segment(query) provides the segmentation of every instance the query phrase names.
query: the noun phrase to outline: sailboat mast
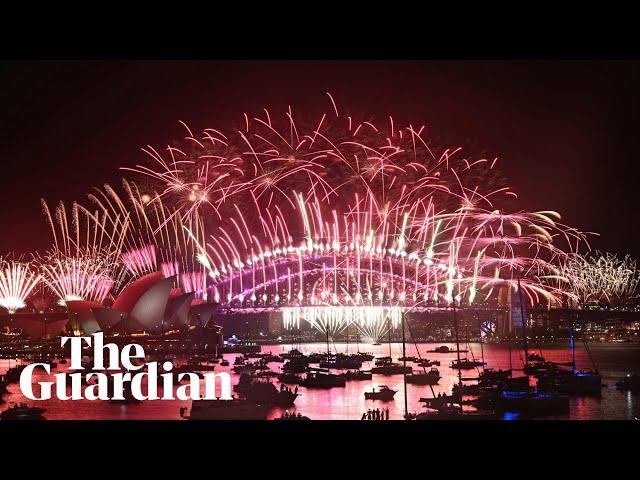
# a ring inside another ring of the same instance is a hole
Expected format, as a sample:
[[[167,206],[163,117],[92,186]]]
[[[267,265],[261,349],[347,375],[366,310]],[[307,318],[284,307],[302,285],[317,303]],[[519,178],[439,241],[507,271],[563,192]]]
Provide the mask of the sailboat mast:
[[[330,346],[329,333],[329,329],[327,325],[326,331],[326,335],[327,351],[327,361],[329,364],[330,360]]]
[[[349,351],[349,323],[347,323],[346,332],[346,352],[348,355]]]
[[[388,337],[389,349],[389,353],[390,363],[392,360],[391,339],[391,329],[392,325],[391,324],[391,319],[389,315],[388,317]]]
[[[402,344],[403,366],[405,368],[403,372],[404,394],[404,407],[405,419],[409,418],[408,417],[407,382],[406,381],[406,352],[405,329],[405,312],[403,311],[401,316],[402,326]]]
[[[524,306],[523,302],[521,286],[520,281],[520,273],[518,272],[517,280],[520,309],[522,325],[523,333],[523,344],[525,357],[524,362],[525,367],[528,367],[528,353],[527,334],[526,321],[524,313]]]
[[[572,373],[575,374],[576,366],[575,343],[575,339],[574,335],[575,333],[574,318],[573,314],[571,314],[570,337],[570,345],[572,357]]]
[[[455,297],[454,297],[452,302],[453,312],[454,328],[456,344],[456,349],[458,366],[458,384],[460,388],[460,411],[462,412],[463,408],[462,403],[462,371],[459,367],[460,367],[460,357],[459,338],[458,323],[456,314]]]

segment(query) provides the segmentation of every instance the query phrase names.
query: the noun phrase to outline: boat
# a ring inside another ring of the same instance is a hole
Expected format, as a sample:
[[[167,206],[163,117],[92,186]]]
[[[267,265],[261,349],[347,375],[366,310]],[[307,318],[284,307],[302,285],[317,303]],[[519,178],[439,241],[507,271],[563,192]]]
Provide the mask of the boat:
[[[454,384],[452,388],[452,393],[457,396],[464,395],[474,396],[479,394],[480,386],[477,384]]]
[[[560,393],[577,394],[601,394],[602,384],[601,375],[595,371],[577,371],[557,370],[542,376],[538,377],[537,386],[538,390],[543,391],[556,391]]]
[[[299,395],[297,392],[298,388],[293,391],[288,387],[281,385],[279,390],[270,382],[256,381],[251,383],[244,393],[245,398],[250,402],[260,405],[271,405],[275,406],[288,407],[292,406]]]
[[[528,353],[527,356],[527,360],[533,362],[544,362],[545,360],[543,356],[539,354],[533,353]]]
[[[371,373],[375,374],[388,375],[404,374],[408,374],[412,373],[412,367],[395,363],[392,362],[392,358],[390,357],[383,357],[376,360],[375,364],[376,366],[371,369]]]
[[[300,385],[309,388],[324,388],[345,387],[346,381],[344,377],[340,375],[336,375],[319,371],[315,369],[309,372],[306,376],[300,383]]]
[[[512,371],[510,370],[506,370],[485,368],[479,375],[478,379],[478,383],[482,385],[492,385],[501,382],[505,381],[511,377]]]
[[[496,420],[496,413],[489,411],[461,411],[458,407],[451,405],[446,406],[433,410],[426,409],[428,410],[415,416],[415,420],[422,420],[420,421],[429,420]]]
[[[408,362],[417,362],[421,361],[418,357],[412,356],[402,356],[397,359],[397,360],[401,362],[407,361]]]
[[[278,355],[275,355],[265,354],[264,358],[263,356],[263,361],[269,363],[282,363],[284,362],[284,358]]]
[[[472,360],[466,359],[458,360],[456,359],[451,362],[450,368],[454,369],[465,370],[473,369],[474,368],[484,366],[486,363],[478,360]]]
[[[257,365],[251,364],[246,364],[242,365],[235,365],[232,369],[235,373],[239,374],[248,373],[255,373],[258,369]]]
[[[338,355],[332,360],[327,361],[323,361],[319,363],[320,368],[333,369],[360,369],[362,366],[362,360],[355,358],[343,355]]]
[[[496,412],[514,412],[535,415],[550,415],[565,414],[569,413],[569,397],[555,392],[541,392],[536,390],[522,391],[515,391],[503,390],[499,392],[496,403]]]
[[[408,384],[421,385],[434,385],[438,383],[441,377],[439,372],[436,368],[432,368],[429,372],[414,372],[406,375],[406,381]]]
[[[348,371],[342,375],[347,381],[354,380],[370,380],[372,379],[372,375],[371,371],[367,371],[358,370],[354,371]]]
[[[523,370],[526,375],[542,375],[547,374],[558,369],[558,365],[554,363],[544,361],[546,362],[536,362],[528,363],[524,366]]]
[[[432,350],[428,350],[427,353],[466,353],[469,351],[465,349],[450,349],[448,346],[444,345],[442,346],[436,347],[436,348]]]
[[[417,366],[424,367],[440,366],[441,365],[440,361],[434,360],[424,359],[416,362]]]
[[[203,371],[212,371],[215,369],[215,365],[208,365],[200,363],[193,363],[189,362],[189,363],[182,365],[184,371],[196,372]]]
[[[412,373],[412,367],[408,366],[399,365],[399,364],[390,363],[386,365],[374,367],[371,369],[371,373],[376,374],[385,375],[389,375],[408,374]]]
[[[24,403],[17,404],[14,404],[0,414],[0,420],[40,420],[44,419],[43,414],[46,410],[38,407],[30,407]]]
[[[391,390],[388,386],[382,385],[384,386],[380,386],[378,391],[375,390],[375,386],[371,392],[365,392],[364,395],[366,400],[374,400],[389,401],[393,400],[394,395],[397,393],[397,390]]]
[[[375,358],[373,354],[368,353],[364,352],[356,352],[358,353],[354,354],[364,361],[371,361]]]
[[[248,391],[252,384],[257,378],[254,374],[250,373],[242,373],[237,384],[233,386],[233,390],[240,394],[244,394]]]
[[[297,414],[293,413],[289,414],[286,410],[280,417],[274,418],[274,420],[284,420],[288,421],[299,420],[310,420],[310,418],[306,416],[301,415],[299,412]]]
[[[640,391],[640,375],[634,374],[628,374],[624,377],[623,377],[615,384],[617,389],[622,390],[628,390],[634,392]]]
[[[289,352],[283,353],[280,356],[284,359],[290,359],[295,358],[304,357],[303,353],[296,349],[291,349]]]
[[[392,358],[389,356],[385,357],[380,357],[375,359],[375,364],[376,366],[380,366],[388,364],[392,362]]]
[[[216,399],[218,400],[196,400],[192,401],[190,414],[187,418],[191,420],[265,420],[269,411],[270,407],[266,405],[257,405],[249,401],[240,399],[224,400]]]
[[[295,374],[287,373],[282,373],[277,376],[278,380],[282,383],[289,384],[298,384],[304,379],[300,376]]]
[[[301,362],[297,361],[289,360],[282,367],[282,372],[295,374],[300,373],[306,373],[309,369],[309,365],[305,362]]]

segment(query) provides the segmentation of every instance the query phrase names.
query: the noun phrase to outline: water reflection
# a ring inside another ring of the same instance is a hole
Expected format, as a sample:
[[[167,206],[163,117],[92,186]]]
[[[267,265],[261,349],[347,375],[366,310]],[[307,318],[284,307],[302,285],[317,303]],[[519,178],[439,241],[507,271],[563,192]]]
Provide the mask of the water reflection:
[[[299,388],[300,395],[293,408],[287,410],[291,413],[301,413],[313,419],[357,420],[361,418],[363,413],[372,408],[389,408],[389,419],[402,419],[404,414],[404,384],[402,375],[386,376],[374,375],[372,380],[346,382],[346,387],[323,390]],[[591,346],[591,352],[608,388],[604,388],[601,397],[571,397],[571,415],[557,418],[586,419],[633,419],[640,414],[637,395],[615,390],[615,380],[629,372],[640,372],[640,346],[597,344]],[[179,419],[180,407],[190,407],[190,401],[170,400],[146,401],[139,404],[125,405],[101,401],[64,401],[53,399],[37,403],[48,410],[44,417],[51,419]],[[407,402],[409,412],[421,413],[422,409],[420,398],[449,393],[457,379],[457,371],[449,367],[456,354],[426,353],[440,344],[420,344],[407,346],[407,356],[417,356],[417,349],[422,357],[441,361],[439,369],[442,379],[432,389],[428,386],[408,385],[406,390]],[[515,369],[522,368],[522,353],[514,349],[510,363],[508,346],[501,344],[484,344],[482,350],[478,344],[471,344],[469,357],[483,358],[491,368],[508,369],[511,363]],[[541,345],[541,351],[547,360],[561,362],[570,361],[570,351],[566,345]],[[364,392],[384,385],[398,391],[391,403],[364,399]],[[4,398],[4,409],[12,402],[26,401],[17,384],[11,384]],[[389,345],[360,345],[359,350],[369,352],[378,357],[389,355]],[[591,368],[591,363],[588,354],[583,350],[577,350],[576,357],[578,368]],[[234,385],[240,377],[231,371],[236,354],[229,354],[224,356],[231,364],[227,367],[217,365],[215,371],[230,371]],[[295,346],[305,353],[326,351],[326,344],[319,343]],[[262,351],[277,354],[290,350],[291,345],[263,346]],[[395,359],[402,355],[402,344],[391,344],[391,355]],[[355,353],[357,346],[335,345],[332,350]],[[269,418],[279,417],[286,409],[276,407],[269,413]],[[4,372],[9,366],[9,360],[0,360],[0,371]],[[60,365],[53,373],[65,372],[69,365]],[[271,369],[280,371],[282,363],[271,363]],[[464,376],[476,376],[478,372],[472,370],[463,372]],[[373,362],[365,362],[363,369],[371,369]],[[40,374],[35,380],[49,380]],[[512,414],[506,419],[516,419]],[[184,358],[175,363],[185,362]],[[523,375],[516,371],[515,375]]]

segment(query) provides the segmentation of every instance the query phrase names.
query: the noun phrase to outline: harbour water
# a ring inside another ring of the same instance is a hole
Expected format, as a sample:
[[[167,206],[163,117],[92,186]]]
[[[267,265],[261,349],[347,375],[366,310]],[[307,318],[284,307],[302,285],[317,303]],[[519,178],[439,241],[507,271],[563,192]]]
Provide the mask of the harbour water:
[[[631,420],[640,415],[639,395],[615,389],[615,381],[628,373],[640,373],[640,345],[597,343],[589,346],[591,358],[585,348],[576,348],[576,368],[592,368],[592,359],[602,375],[604,386],[601,396],[572,396],[570,402],[570,415],[552,418],[579,420]],[[326,390],[299,388],[300,395],[289,412],[300,413],[314,420],[358,420],[367,409],[388,408],[390,419],[402,419],[404,414],[404,388],[402,375],[384,376],[375,374],[372,380],[347,382],[346,387]],[[190,401],[144,401],[138,404],[121,404],[104,401],[63,401],[56,399],[38,402],[28,400],[22,395],[18,384],[10,384],[0,411],[14,403],[24,402],[46,408],[45,418],[67,420],[85,419],[104,420],[120,419],[125,420],[180,420],[180,407],[190,408]],[[407,356],[417,356],[416,347],[422,358],[441,361],[439,369],[442,379],[433,388],[433,393],[449,393],[457,379],[457,370],[450,368],[451,361],[457,357],[455,353],[426,353],[438,345],[445,345],[455,349],[453,344],[430,344],[406,345]],[[484,357],[488,367],[507,370],[510,366],[509,347],[505,344],[483,344],[473,343],[466,347],[475,358]],[[548,361],[565,362],[571,361],[571,352],[566,344],[532,346],[530,352],[541,353]],[[408,412],[419,413],[423,410],[419,398],[433,396],[429,386],[407,385]],[[365,400],[363,392],[384,385],[398,391],[391,402]],[[359,350],[380,357],[389,355],[389,344],[369,345],[360,344]],[[304,353],[326,352],[326,343],[309,343],[295,346]],[[229,371],[234,385],[240,377],[231,370],[236,354],[226,354],[225,358],[231,363],[227,368],[216,364],[215,371]],[[289,351],[292,345],[263,345],[261,351],[277,354]],[[513,348],[510,362],[514,369],[522,368],[523,351]],[[356,345],[337,344],[332,346],[333,352],[356,352]],[[395,360],[402,355],[402,343],[391,343],[391,355]],[[0,372],[4,372],[17,361],[2,359],[0,363]],[[281,408],[272,408],[268,418],[277,418],[285,411]],[[52,373],[62,372],[69,368],[67,364],[58,366]],[[282,363],[270,363],[271,368],[279,373]],[[462,376],[477,376],[476,370],[464,371]],[[47,375],[35,375],[35,381],[48,380]],[[374,362],[364,362],[363,369],[370,369]],[[177,365],[186,359],[177,359]],[[523,373],[516,371],[513,375],[518,376]]]

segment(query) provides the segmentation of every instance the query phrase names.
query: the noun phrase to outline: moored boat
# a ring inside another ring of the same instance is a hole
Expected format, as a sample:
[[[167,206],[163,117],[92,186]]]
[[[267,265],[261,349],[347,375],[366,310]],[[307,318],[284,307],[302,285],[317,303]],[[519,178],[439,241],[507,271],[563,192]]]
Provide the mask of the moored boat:
[[[439,372],[437,368],[433,368],[427,372],[414,372],[406,375],[406,381],[408,384],[421,385],[434,385],[438,383],[441,377]]]
[[[375,386],[371,392],[364,392],[365,399],[370,400],[374,400],[389,401],[393,400],[394,395],[397,393],[397,390],[392,390],[387,385],[380,386],[378,391],[376,391]]]
[[[192,401],[190,414],[187,418],[194,420],[265,420],[269,411],[270,407],[266,405],[258,405],[249,401],[240,399],[224,400],[216,399],[218,400],[198,400]]]
[[[0,414],[0,420],[39,420],[44,419],[43,414],[46,410],[38,407],[30,407],[24,403],[19,403],[11,406]]]

